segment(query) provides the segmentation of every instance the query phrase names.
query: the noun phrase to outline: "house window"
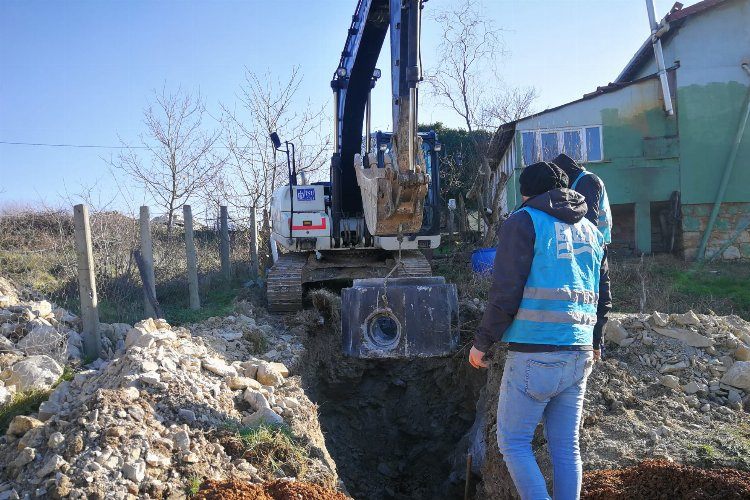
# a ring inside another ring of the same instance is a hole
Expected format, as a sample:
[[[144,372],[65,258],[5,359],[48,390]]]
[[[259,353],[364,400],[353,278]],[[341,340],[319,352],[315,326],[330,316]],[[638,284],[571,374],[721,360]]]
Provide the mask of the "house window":
[[[586,163],[603,161],[603,151],[601,126],[591,126],[578,128],[550,129],[521,132],[522,136],[523,156],[524,165],[528,165],[538,161],[551,161],[562,151],[576,161]]]
[[[522,132],[523,155],[524,165],[528,165],[536,162],[537,152],[535,136],[535,132]]]
[[[579,130],[575,130],[571,131],[563,131],[563,152],[577,161],[583,161],[583,158],[581,144],[581,134]]]
[[[542,161],[550,161],[556,157],[559,153],[558,148],[558,140],[557,133],[553,132],[549,133],[541,133],[542,155]]]
[[[587,157],[590,162],[603,160],[602,152],[601,127],[587,127],[586,130]]]

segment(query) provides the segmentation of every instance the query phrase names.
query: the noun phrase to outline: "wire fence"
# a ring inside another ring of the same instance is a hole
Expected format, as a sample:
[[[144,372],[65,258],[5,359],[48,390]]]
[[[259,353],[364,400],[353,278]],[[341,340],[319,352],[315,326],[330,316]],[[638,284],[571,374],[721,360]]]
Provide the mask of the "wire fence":
[[[73,211],[18,211],[0,216],[0,277],[8,278],[26,301],[48,299],[54,305],[79,316],[80,302]],[[116,212],[95,212],[90,215],[91,238],[100,322],[105,323],[133,323],[145,317],[143,284],[133,252],[141,247],[139,220]],[[245,220],[229,220],[229,253],[231,268],[229,279],[222,272],[219,213],[206,224],[194,222],[194,239],[197,261],[199,294],[209,299],[216,294],[229,294],[253,278],[250,267],[252,231]],[[179,323],[189,308],[188,273],[184,222],[179,219],[169,230],[162,217],[155,217],[150,221],[156,296],[167,318]],[[0,318],[0,325],[9,324],[3,329],[17,328],[23,318]],[[267,258],[263,239],[259,237],[258,246],[262,270]],[[22,337],[26,332],[20,331],[17,336]]]

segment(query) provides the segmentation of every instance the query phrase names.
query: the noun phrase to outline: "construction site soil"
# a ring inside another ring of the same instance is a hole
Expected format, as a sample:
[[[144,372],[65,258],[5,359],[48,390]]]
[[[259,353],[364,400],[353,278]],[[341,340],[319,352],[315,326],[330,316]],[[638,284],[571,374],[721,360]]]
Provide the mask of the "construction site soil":
[[[463,494],[463,481],[457,471],[464,469],[466,447],[458,446],[475,420],[476,399],[485,380],[484,374],[472,369],[465,361],[462,354],[447,358],[396,360],[362,360],[342,356],[339,332],[335,328],[309,328],[305,353],[300,364],[302,380],[307,394],[319,407],[318,414],[328,450],[335,462],[339,476],[353,498],[372,499],[456,498]],[[324,291],[318,291],[316,303],[325,316],[327,325],[336,325],[338,298]],[[304,325],[317,324],[308,317],[311,311],[298,314],[297,323]]]
[[[665,461],[644,461],[636,466],[615,470],[602,470],[584,474],[582,500],[621,500],[640,499],[645,500],[671,498],[694,500],[721,499],[725,500],[750,498],[750,472],[726,468],[706,469],[681,465]]]
[[[484,307],[479,299],[462,300],[463,347],[452,356],[409,360],[359,360],[341,355],[340,297],[323,289],[311,293],[315,308],[284,316],[271,316],[257,303],[237,302],[234,316],[215,318],[184,328],[172,328],[163,321],[138,323],[124,335],[123,348],[59,385],[39,412],[13,419],[6,435],[0,437],[0,500],[23,498],[184,498],[201,485],[194,499],[360,499],[387,500],[464,498],[468,454],[472,455],[469,498],[506,499],[518,497],[496,445],[496,405],[505,352],[500,346],[493,351],[489,370],[473,370],[466,361],[470,335]],[[582,499],[750,498],[750,395],[750,324],[734,316],[696,315],[691,312],[676,315],[644,314],[615,315],[607,332],[606,360],[598,362],[589,380],[580,440],[584,471]],[[541,428],[532,443],[543,474],[550,480],[552,469]],[[260,417],[281,426],[258,427]]]
[[[277,480],[256,484],[238,480],[216,481],[211,480],[202,484],[198,493],[191,498],[199,500],[325,500],[346,500],[346,496],[339,492],[314,484],[302,482]]]

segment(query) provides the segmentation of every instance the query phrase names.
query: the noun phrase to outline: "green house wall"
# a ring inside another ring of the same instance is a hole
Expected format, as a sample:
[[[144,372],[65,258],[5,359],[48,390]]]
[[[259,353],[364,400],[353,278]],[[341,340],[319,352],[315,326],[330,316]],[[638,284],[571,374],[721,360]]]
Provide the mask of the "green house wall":
[[[634,78],[642,80],[622,88],[520,120],[517,124],[516,151],[521,152],[520,134],[525,130],[571,126],[602,125],[604,161],[586,165],[604,180],[612,205],[635,204],[635,241],[638,252],[651,252],[651,202],[667,201],[674,190],[680,192],[683,206],[683,223],[685,255],[692,258],[706,224],[707,214],[717,197],[721,181],[740,122],[748,104],[750,88],[750,76],[741,67],[741,62],[750,62],[750,0],[734,0],[688,19],[664,44],[665,64],[677,68],[669,73],[675,114],[670,117],[663,110],[663,101],[659,80],[652,76],[656,66],[649,60]],[[750,125],[742,137],[728,187],[722,201],[726,204],[719,213],[716,232],[709,241],[709,251],[717,251],[734,240],[749,252],[740,252],[743,257],[750,257],[750,230],[742,230],[750,202]],[[517,167],[508,194],[509,203],[520,202],[517,180],[523,161],[523,154],[517,154]]]
[[[611,204],[633,204],[635,212],[635,241],[639,251],[651,252],[651,225],[650,204],[654,201],[667,201],[680,184],[679,144],[677,118],[667,117],[663,111],[658,78],[651,78],[618,90],[589,99],[572,103],[559,109],[525,119],[517,124],[516,151],[521,151],[521,132],[528,130],[564,128],[562,127],[602,125],[603,162],[587,163],[586,167],[602,178],[606,185]],[[523,165],[523,154],[517,154],[517,166],[508,197],[511,203],[520,201],[517,178]]]

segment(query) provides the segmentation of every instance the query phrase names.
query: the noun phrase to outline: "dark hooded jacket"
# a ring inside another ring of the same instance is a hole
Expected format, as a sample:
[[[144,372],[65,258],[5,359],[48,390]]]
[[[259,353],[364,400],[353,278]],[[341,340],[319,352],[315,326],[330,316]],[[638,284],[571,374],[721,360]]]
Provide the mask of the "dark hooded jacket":
[[[588,209],[585,217],[597,226],[603,184],[600,178],[595,175],[586,175],[581,178],[576,186],[575,190],[584,196]],[[566,154],[560,154],[551,161],[565,172],[569,179],[569,186],[571,186],[581,173],[587,171]]]
[[[475,347],[484,353],[495,342],[500,341],[505,331],[510,325],[518,310],[534,257],[535,231],[531,216],[525,211],[516,211],[503,223],[498,232],[498,244],[494,265],[493,283],[490,290],[488,303],[474,340]],[[522,205],[540,210],[564,222],[572,224],[582,220],[588,210],[582,194],[572,190],[563,188],[552,190],[529,199]],[[611,309],[610,285],[606,249],[601,263],[597,323],[594,329],[594,349],[599,349],[607,314]]]

